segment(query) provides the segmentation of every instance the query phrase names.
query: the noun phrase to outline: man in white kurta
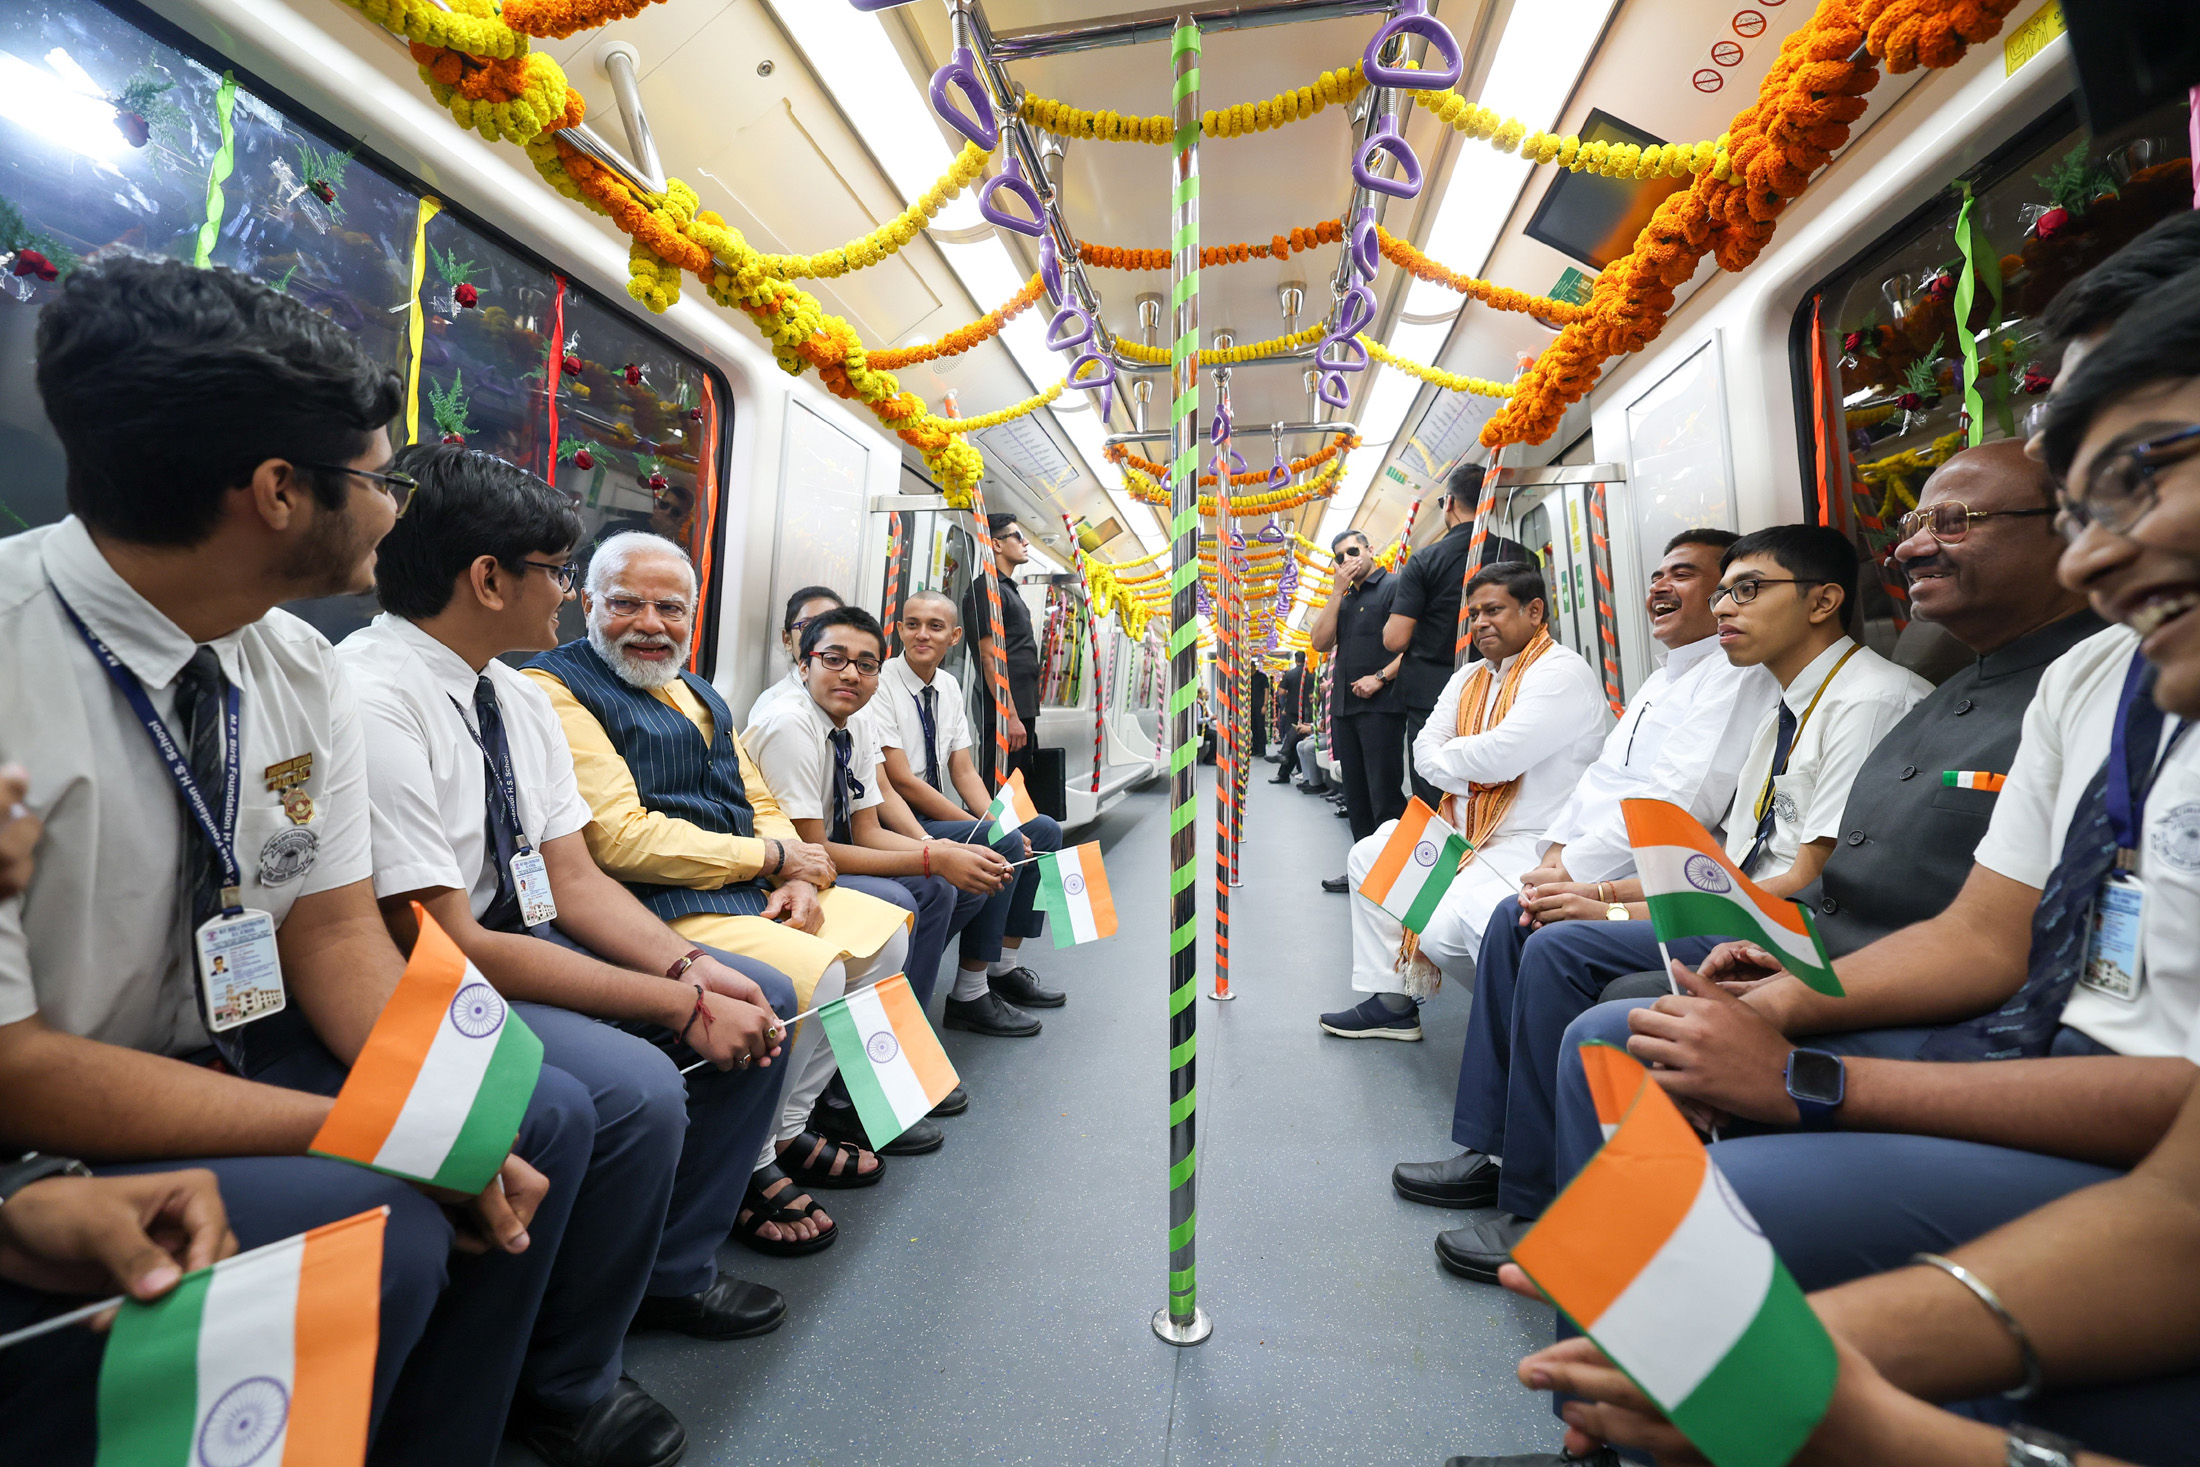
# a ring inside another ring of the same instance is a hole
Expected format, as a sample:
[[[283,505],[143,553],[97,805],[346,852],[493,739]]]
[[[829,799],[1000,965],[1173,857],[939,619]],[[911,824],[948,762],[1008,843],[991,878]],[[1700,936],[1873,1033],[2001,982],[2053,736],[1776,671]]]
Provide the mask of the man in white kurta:
[[[1595,673],[1584,659],[1563,645],[1551,644],[1524,670],[1512,706],[1494,726],[1485,713],[1482,732],[1460,737],[1460,700],[1471,685],[1492,706],[1515,663],[1544,631],[1541,575],[1531,567],[1509,564],[1479,574],[1469,589],[1469,614],[1487,661],[1470,663],[1454,672],[1410,751],[1420,776],[1451,796],[1453,824],[1466,835],[1474,787],[1519,782],[1508,809],[1453,881],[1419,939],[1419,954],[1433,969],[1414,963],[1412,976],[1400,971],[1401,922],[1358,891],[1397,824],[1390,821],[1353,847],[1348,862],[1352,909],[1355,991],[1379,996],[1348,1012],[1376,1022],[1323,1015],[1323,1029],[1339,1037],[1421,1037],[1409,994],[1427,995],[1444,974],[1467,980],[1490,912],[1537,862],[1546,825],[1570,798],[1583,771],[1598,755],[1607,714]],[[1484,635],[1475,602],[1500,598],[1514,603],[1489,619],[1511,635]]]

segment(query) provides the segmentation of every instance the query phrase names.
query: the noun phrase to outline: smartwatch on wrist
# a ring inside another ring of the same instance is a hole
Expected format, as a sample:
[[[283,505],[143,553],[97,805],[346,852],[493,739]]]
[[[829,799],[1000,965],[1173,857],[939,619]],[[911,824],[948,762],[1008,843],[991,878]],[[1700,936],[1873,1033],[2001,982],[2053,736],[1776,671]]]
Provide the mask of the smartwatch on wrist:
[[[1798,1048],[1791,1051],[1786,1064],[1785,1091],[1797,1105],[1801,1128],[1808,1130],[1830,1130],[1834,1128],[1835,1115],[1845,1098],[1845,1067],[1841,1057],[1822,1050]]]
[[[2074,1467],[2075,1459],[2081,1448],[2079,1443],[2022,1423],[2008,1426],[2005,1461],[2008,1467]]]
[[[82,1161],[30,1151],[17,1159],[0,1165],[0,1206],[33,1183],[56,1176],[88,1177],[92,1174]]]

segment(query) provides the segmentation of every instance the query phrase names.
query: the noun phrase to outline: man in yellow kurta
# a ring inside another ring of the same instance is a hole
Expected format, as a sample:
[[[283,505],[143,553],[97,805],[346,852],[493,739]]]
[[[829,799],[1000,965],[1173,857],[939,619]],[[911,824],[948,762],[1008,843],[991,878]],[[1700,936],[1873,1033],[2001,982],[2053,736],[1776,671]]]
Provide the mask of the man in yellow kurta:
[[[525,670],[546,690],[571,746],[578,789],[593,813],[585,838],[598,865],[630,887],[644,904],[689,940],[760,960],[790,976],[803,1009],[834,1000],[853,984],[900,971],[906,952],[911,903],[893,882],[858,891],[839,881],[824,847],[802,842],[735,734],[731,711],[707,681],[684,671],[697,599],[694,569],[679,546],[654,535],[627,531],[603,542],[590,562],[583,602],[589,636],[540,655]],[[803,1023],[793,1046],[781,1120],[758,1166],[778,1165],[808,1186],[862,1186],[876,1179],[882,1163],[868,1151],[837,1146],[807,1131],[808,1116],[836,1066],[814,1023]]]

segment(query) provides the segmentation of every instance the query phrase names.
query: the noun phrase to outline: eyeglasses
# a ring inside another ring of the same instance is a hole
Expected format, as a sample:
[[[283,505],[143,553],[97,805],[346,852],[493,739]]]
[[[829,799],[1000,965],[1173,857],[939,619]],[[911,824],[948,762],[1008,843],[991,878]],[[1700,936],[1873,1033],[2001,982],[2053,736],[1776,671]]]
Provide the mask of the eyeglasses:
[[[1747,578],[1719,588],[1711,597],[1710,605],[1715,608],[1721,600],[1731,597],[1737,606],[1745,606],[1753,603],[1757,598],[1762,587],[1769,584],[1815,585],[1828,583],[1821,580],[1802,578]]]
[[[683,623],[688,620],[691,608],[685,603],[677,601],[658,601],[619,595],[612,595],[603,597],[603,603],[616,617],[629,618],[639,615],[645,607],[654,607],[661,619],[673,623]]]
[[[557,564],[528,560],[523,562],[524,566],[543,571],[564,592],[570,592],[574,587],[578,577],[579,567],[577,563],[569,562]]]
[[[2089,525],[2096,524],[2113,534],[2125,534],[2157,506],[2160,493],[2155,479],[2160,470],[2200,453],[2200,425],[2193,425],[2151,440],[2132,444],[2095,460],[2083,493],[2064,487],[2058,524],[2069,541],[2079,539]]]
[[[851,656],[835,648],[809,653],[812,660],[835,672],[846,670],[852,665],[862,679],[874,679],[880,674],[883,664],[878,658],[870,656]]]
[[[353,475],[370,481],[382,492],[389,496],[396,506],[397,517],[404,517],[419,487],[418,480],[408,474],[386,471],[370,471],[344,465],[301,462],[295,466],[332,473]]]
[[[2003,511],[1975,511],[1959,501],[1943,501],[1930,506],[1910,511],[1899,518],[1899,541],[1911,539],[1923,530],[1936,541],[1945,544],[1959,543],[1965,538],[1971,521],[2008,517],[2036,517],[2054,515],[2058,510],[2046,507]]]

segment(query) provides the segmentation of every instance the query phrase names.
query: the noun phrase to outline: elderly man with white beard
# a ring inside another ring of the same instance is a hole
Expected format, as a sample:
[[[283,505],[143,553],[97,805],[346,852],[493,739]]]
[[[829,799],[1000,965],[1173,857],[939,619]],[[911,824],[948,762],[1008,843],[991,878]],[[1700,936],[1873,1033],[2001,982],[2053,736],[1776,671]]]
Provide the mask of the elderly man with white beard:
[[[525,669],[547,692],[571,748],[578,791],[592,812],[585,839],[596,862],[688,941],[762,961],[792,978],[800,1009],[831,1000],[870,978],[895,972],[905,950],[910,903],[894,883],[865,884],[862,891],[839,879],[823,847],[803,842],[737,737],[733,715],[711,683],[685,669],[698,601],[694,568],[676,543],[645,532],[624,532],[606,539],[591,556],[582,600],[588,635],[535,657]],[[809,1115],[835,1068],[815,1024],[804,1023],[796,1036],[779,1123],[758,1158],[759,1178],[775,1165],[808,1189],[870,1186],[883,1174],[883,1161],[871,1152],[830,1141],[808,1130]]]

